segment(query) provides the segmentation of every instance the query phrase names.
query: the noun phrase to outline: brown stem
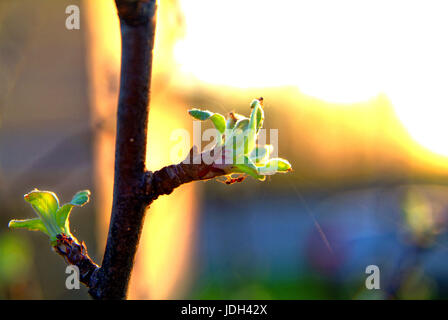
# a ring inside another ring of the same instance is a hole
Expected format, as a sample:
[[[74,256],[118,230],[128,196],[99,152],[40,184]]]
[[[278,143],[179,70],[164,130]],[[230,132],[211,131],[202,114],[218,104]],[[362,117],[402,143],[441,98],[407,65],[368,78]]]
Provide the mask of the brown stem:
[[[207,163],[203,161],[203,154],[197,154],[195,146],[184,161],[178,164],[168,166],[154,172],[147,172],[145,179],[145,192],[146,200],[149,204],[161,195],[171,194],[180,185],[194,181],[207,180],[227,174],[225,172],[225,171],[213,163]],[[217,157],[221,157],[221,155],[217,155]]]
[[[147,134],[147,124],[149,108],[149,92],[151,75],[155,28],[156,6],[155,1],[115,0],[120,18],[122,41],[121,76],[117,120],[114,188],[113,205],[106,248],[102,265],[98,273],[98,283],[96,287],[90,289],[89,293],[96,299],[125,299],[127,292],[128,284],[142,228],[146,206],[142,184],[145,173],[145,166]]]
[[[84,242],[78,243],[77,240],[67,236],[63,234],[57,235],[57,244],[53,248],[56,252],[64,258],[68,264],[74,265],[78,267],[79,269],[80,282],[84,284],[88,287],[95,287],[96,283],[96,273],[99,269],[99,266],[92,261],[87,252],[87,249]]]

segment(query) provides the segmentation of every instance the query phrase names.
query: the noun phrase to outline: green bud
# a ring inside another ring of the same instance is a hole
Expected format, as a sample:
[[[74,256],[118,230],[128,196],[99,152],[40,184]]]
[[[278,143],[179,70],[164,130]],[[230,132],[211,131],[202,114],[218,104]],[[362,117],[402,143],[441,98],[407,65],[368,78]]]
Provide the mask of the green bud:
[[[255,145],[264,121],[263,97],[252,101],[250,105],[251,113],[249,119],[243,116],[232,112],[226,121],[221,114],[195,109],[189,111],[191,116],[202,121],[210,119],[221,134],[225,134],[221,138],[222,143],[218,143],[214,148],[221,148],[224,144],[224,151],[226,162],[224,165],[220,165],[220,169],[224,169],[228,176],[234,174],[244,174],[249,175],[261,181],[265,180],[265,176],[277,173],[284,173],[292,170],[291,164],[287,160],[279,158],[269,159],[274,147],[270,145],[260,146]],[[226,163],[229,159],[231,163]]]
[[[74,238],[70,232],[69,221],[69,216],[73,207],[80,207],[86,204],[90,198],[90,191],[86,190],[76,193],[71,202],[59,207],[59,201],[55,193],[48,191],[42,191],[35,189],[24,196],[25,201],[31,204],[38,217],[38,218],[22,220],[11,220],[9,223],[9,228],[24,228],[33,231],[41,231],[50,237],[50,242],[56,242],[58,234],[65,234],[66,236]]]

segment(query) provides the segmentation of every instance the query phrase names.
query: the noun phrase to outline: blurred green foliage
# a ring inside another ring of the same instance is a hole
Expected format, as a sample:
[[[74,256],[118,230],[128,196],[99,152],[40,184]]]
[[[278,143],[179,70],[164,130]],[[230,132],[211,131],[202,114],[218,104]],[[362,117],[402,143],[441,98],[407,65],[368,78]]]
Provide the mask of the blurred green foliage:
[[[31,251],[27,242],[27,241],[19,236],[7,233],[0,234],[0,285],[9,285],[17,282],[21,282],[28,274],[31,262]]]

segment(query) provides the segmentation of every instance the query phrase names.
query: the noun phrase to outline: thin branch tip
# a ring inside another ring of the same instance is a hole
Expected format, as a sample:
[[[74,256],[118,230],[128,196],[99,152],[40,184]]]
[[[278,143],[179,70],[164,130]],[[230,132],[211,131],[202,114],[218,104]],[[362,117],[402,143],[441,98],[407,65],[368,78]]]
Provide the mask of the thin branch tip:
[[[86,246],[84,242],[79,243],[77,240],[67,236],[63,234],[58,235],[56,243],[53,248],[56,253],[63,257],[67,264],[74,265],[78,267],[79,271],[80,282],[84,284],[90,288],[94,288],[96,284],[95,278],[93,275],[97,273],[100,268],[89,256],[87,250]]]
[[[145,173],[144,180],[144,190],[146,202],[149,204],[160,196],[171,194],[175,189],[183,184],[195,181],[204,181],[228,174],[224,170],[214,165],[214,162],[209,163],[203,162],[203,153],[198,153],[198,148],[194,145],[187,156],[182,162],[164,167],[161,169],[154,172],[148,171]]]

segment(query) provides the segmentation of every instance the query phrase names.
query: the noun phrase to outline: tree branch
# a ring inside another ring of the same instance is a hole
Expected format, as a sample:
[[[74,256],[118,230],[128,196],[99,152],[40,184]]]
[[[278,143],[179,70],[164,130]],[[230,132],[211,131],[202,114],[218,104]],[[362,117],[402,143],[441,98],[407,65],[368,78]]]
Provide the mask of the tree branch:
[[[225,171],[213,162],[207,163],[203,161],[203,156],[205,153],[200,154],[196,152],[196,148],[194,146],[185,160],[178,164],[168,166],[154,172],[147,172],[145,176],[145,195],[147,203],[150,203],[156,199],[161,195],[167,195],[172,193],[180,185],[194,181],[208,180],[214,178],[225,175]],[[216,157],[222,157],[219,153]],[[210,157],[209,153],[206,154]]]
[[[151,75],[155,28],[156,7],[155,0],[116,0],[120,21],[122,40],[121,74],[117,121],[113,206],[106,248],[102,264],[95,276],[97,279],[96,286],[90,288],[89,293],[96,299],[125,299],[130,276],[142,228],[146,206],[142,184],[145,174],[145,167],[147,132],[147,126],[149,107],[149,92]]]
[[[154,172],[146,171],[146,153],[151,75],[156,21],[156,0],[115,0],[120,20],[122,44],[121,73],[117,118],[117,127],[115,156],[113,204],[106,247],[101,267],[94,263],[88,254],[84,242],[79,243],[65,227],[60,227],[60,221],[54,220],[51,232],[31,219],[26,221],[12,220],[16,227],[25,227],[46,232],[52,240],[54,250],[65,259],[68,264],[76,265],[80,272],[80,281],[90,288],[89,293],[94,299],[122,299],[126,298],[129,281],[143,225],[146,208],[161,195],[169,194],[182,184],[194,181],[207,180],[228,174],[233,167],[225,162],[225,148],[220,142],[212,149],[198,154],[194,146],[185,160],[178,164],[168,166]],[[89,191],[83,191],[75,195],[70,206],[81,206],[88,201]],[[226,184],[243,180],[245,175],[226,180]],[[259,109],[255,107],[250,120],[245,119],[250,125]],[[53,193],[53,200],[58,210],[51,214],[59,214],[59,206]],[[49,192],[37,190],[33,192],[45,193],[48,197]],[[236,173],[247,172],[240,168]],[[67,220],[69,211],[66,215],[61,215]]]
[[[88,287],[96,287],[96,277],[94,276],[99,269],[99,266],[92,261],[87,252],[87,249],[84,242],[79,243],[75,240],[62,234],[57,236],[57,244],[53,248],[56,252],[64,258],[68,264],[75,265],[79,268],[80,274],[80,282],[84,284]]]

